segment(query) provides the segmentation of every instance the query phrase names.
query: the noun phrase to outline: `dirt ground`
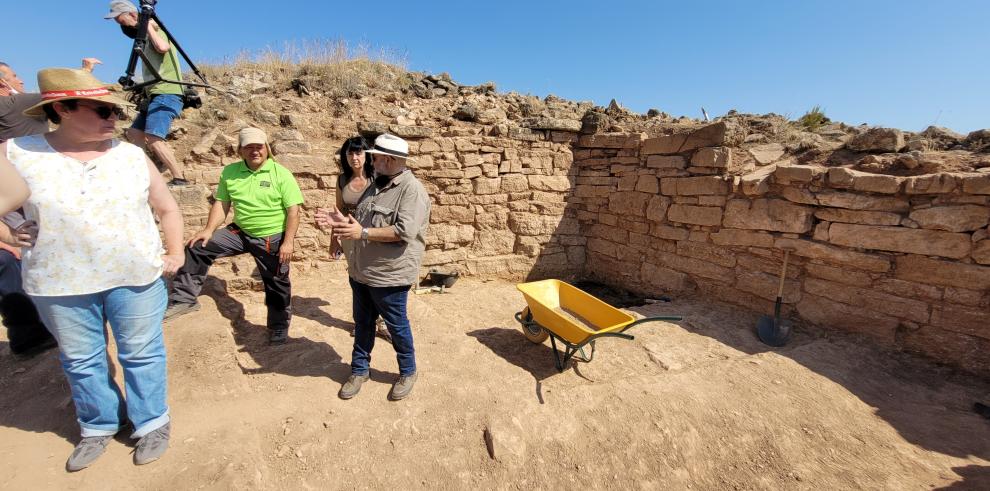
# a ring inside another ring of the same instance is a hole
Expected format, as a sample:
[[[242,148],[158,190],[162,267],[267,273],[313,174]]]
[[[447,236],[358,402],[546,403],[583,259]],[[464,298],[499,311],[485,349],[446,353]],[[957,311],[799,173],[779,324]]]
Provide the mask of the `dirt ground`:
[[[376,347],[371,380],[354,400],[340,401],[335,395],[348,374],[351,345],[350,293],[344,272],[334,267],[296,278],[291,343],[267,347],[261,292],[227,294],[222,281],[210,280],[201,310],[166,324],[173,431],[170,450],[161,461],[140,468],[132,465],[132,442],[120,437],[93,467],[71,475],[63,469],[78,433],[68,389],[53,351],[27,362],[15,360],[0,339],[0,489],[155,489],[502,488],[793,489],[990,489],[990,422],[970,411],[974,401],[990,399],[990,383],[900,355],[891,356],[850,338],[802,329],[783,350],[768,350],[752,334],[757,316],[702,299],[686,298],[630,309],[639,315],[683,314],[684,322],[637,325],[635,341],[602,340],[594,360],[555,372],[549,346],[526,342],[513,316],[525,302],[510,282],[462,279],[445,294],[409,296],[421,378],[409,400],[390,403],[385,396],[398,374],[393,350],[380,340]],[[485,431],[491,436],[492,459],[486,446]]]

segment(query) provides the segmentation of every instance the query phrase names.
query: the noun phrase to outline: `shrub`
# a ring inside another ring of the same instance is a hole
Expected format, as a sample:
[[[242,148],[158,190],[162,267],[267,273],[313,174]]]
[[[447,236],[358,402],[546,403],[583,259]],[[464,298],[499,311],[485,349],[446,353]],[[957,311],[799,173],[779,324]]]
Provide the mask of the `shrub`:
[[[816,105],[812,109],[805,113],[802,117],[798,119],[797,123],[807,131],[814,132],[822,126],[831,122],[820,106]]]

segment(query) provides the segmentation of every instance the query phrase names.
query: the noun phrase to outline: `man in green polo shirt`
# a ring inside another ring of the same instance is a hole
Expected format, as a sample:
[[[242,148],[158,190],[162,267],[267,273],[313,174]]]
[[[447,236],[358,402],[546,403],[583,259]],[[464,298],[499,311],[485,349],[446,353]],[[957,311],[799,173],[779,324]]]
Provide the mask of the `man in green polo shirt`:
[[[263,279],[266,305],[268,310],[267,323],[272,345],[286,342],[291,314],[291,285],[289,279],[289,265],[293,251],[293,244],[299,222],[299,207],[303,202],[303,196],[290,170],[273,161],[265,132],[256,128],[244,128],[239,134],[239,154],[244,160],[228,165],[223,169],[206,226],[192,237],[186,249],[186,263],[175,275],[165,320],[199,309],[197,299],[209,268],[217,258],[249,253],[253,256]],[[235,211],[235,222],[217,230],[224,222],[232,206]]]

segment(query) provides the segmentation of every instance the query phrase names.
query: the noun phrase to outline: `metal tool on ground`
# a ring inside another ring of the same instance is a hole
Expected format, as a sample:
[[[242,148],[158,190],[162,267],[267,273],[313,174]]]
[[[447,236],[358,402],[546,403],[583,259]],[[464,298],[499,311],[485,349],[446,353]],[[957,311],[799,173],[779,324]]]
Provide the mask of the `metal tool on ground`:
[[[459,272],[455,271],[449,273],[445,273],[435,269],[431,269],[428,273],[427,280],[432,286],[417,287],[413,289],[413,294],[440,293],[445,293],[448,288],[452,287],[459,277]]]
[[[579,360],[589,363],[593,359],[596,341],[604,337],[614,337],[631,340],[635,337],[624,332],[638,324],[655,321],[682,321],[682,316],[661,316],[638,319],[563,281],[549,279],[517,284],[527,302],[527,307],[515,314],[516,320],[521,324],[524,335],[531,342],[541,344],[549,337],[552,345],[555,365],[558,371],[563,371],[566,364],[574,355],[580,353]],[[590,354],[586,354],[583,348],[589,344],[591,348]],[[563,346],[563,354],[557,347],[558,340]]]
[[[791,326],[788,321],[781,319],[781,309],[783,290],[790,251],[785,248],[783,262],[775,304],[773,316],[763,315],[759,320],[757,326],[757,333],[760,340],[769,346],[778,347],[784,346],[790,337],[791,330]]]

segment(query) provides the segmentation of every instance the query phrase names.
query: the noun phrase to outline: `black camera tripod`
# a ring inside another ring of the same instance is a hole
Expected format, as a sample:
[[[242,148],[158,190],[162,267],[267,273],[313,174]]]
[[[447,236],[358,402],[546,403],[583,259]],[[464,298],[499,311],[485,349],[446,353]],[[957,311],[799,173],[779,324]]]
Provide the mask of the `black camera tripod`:
[[[186,87],[195,87],[212,88],[205,77],[199,70],[155,13],[155,6],[158,0],[140,0],[140,11],[132,49],[125,73],[118,81],[125,91],[137,92],[148,86],[163,82],[173,83]],[[160,29],[166,34],[185,61],[202,83],[164,79],[144,52],[148,42],[148,27],[151,20],[155,21]],[[154,76],[153,80],[146,80],[138,83],[133,79],[139,58]]]

